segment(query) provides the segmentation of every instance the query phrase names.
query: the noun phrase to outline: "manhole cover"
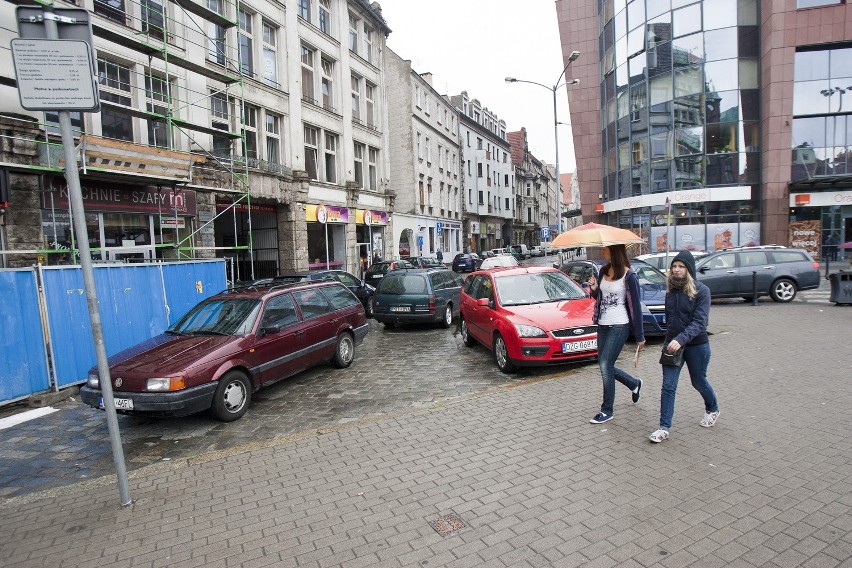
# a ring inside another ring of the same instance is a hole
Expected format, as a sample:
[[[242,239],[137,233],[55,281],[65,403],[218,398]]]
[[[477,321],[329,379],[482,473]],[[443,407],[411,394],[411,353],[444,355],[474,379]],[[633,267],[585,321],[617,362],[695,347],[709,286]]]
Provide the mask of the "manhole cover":
[[[430,526],[439,534],[442,536],[446,536],[467,526],[461,518],[456,513],[451,513],[439,517],[435,520],[429,522]]]

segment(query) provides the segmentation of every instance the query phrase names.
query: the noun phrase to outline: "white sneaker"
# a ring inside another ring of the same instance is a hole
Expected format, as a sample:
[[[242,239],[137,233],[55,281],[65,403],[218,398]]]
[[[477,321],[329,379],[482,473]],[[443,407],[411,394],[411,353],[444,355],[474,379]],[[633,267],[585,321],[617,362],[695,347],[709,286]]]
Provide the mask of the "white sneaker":
[[[700,426],[707,428],[712,427],[716,422],[720,413],[719,412],[705,413],[704,417],[700,423]]]
[[[659,443],[669,438],[669,431],[661,429],[658,429],[652,433],[649,437],[650,441],[655,443]]]

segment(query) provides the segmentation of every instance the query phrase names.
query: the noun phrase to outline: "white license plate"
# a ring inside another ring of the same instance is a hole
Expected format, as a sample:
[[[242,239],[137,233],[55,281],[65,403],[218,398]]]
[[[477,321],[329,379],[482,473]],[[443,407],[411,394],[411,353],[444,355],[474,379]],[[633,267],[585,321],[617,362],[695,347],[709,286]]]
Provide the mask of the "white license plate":
[[[390,312],[409,312],[411,311],[411,307],[409,306],[394,306],[390,307]]]
[[[597,342],[595,338],[590,340],[585,340],[573,342],[567,342],[562,344],[562,352],[565,353],[593,350],[597,348]]]
[[[114,405],[116,409],[121,410],[134,410],[133,399],[118,398],[114,398]],[[104,408],[103,398],[101,397],[99,400],[99,407]]]

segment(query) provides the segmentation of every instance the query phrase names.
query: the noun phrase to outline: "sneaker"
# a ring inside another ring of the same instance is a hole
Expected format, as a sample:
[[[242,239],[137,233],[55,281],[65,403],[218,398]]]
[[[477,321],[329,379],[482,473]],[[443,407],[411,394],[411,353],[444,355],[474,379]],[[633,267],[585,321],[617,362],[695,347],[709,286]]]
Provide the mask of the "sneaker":
[[[613,418],[613,415],[608,415],[602,412],[597,413],[590,421],[590,423],[595,424],[605,423]]]
[[[650,441],[654,443],[659,443],[669,438],[669,431],[661,429],[658,429],[652,433],[649,437]]]
[[[632,400],[634,404],[638,402],[640,398],[640,392],[643,385],[643,381],[641,379],[637,379],[639,380],[639,386],[633,391],[632,392]]]
[[[711,427],[715,424],[717,420],[719,415],[718,411],[710,413],[705,413],[704,417],[700,423],[700,426],[707,428]]]

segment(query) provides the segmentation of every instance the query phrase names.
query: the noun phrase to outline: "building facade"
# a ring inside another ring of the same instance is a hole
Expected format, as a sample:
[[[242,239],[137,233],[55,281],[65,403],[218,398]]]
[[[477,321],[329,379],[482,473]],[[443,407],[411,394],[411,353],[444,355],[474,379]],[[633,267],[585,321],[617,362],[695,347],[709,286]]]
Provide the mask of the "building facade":
[[[513,244],[523,243],[531,247],[539,244],[543,241],[549,241],[542,229],[550,226],[547,236],[560,231],[561,196],[558,194],[553,169],[535,157],[529,150],[526,128],[520,130],[508,133],[507,137],[511,146],[511,159],[515,175],[515,214],[513,228]]]
[[[841,242],[851,239],[852,170],[847,167],[845,116],[852,103],[842,101],[850,80],[847,25],[852,8],[835,0],[801,0],[786,2],[747,0],[587,0],[558,2],[556,8],[565,61],[574,48],[584,54],[571,68],[580,85],[569,93],[585,218],[634,229],[648,237],[651,250],[686,248],[714,250],[731,246],[774,243],[801,246],[820,256],[824,238],[836,232]]]
[[[433,88],[431,73],[419,74],[412,69],[410,60],[404,60],[390,49],[386,49],[384,60],[388,99],[390,169],[394,173],[389,183],[394,195],[393,230],[390,253],[396,256],[413,256],[434,255],[441,249],[444,258],[450,260],[464,248],[460,161],[461,152],[458,131],[459,117],[456,108]]]
[[[135,3],[119,0],[108,3],[88,1],[81,5],[92,21],[100,111],[72,113],[91,248],[97,261],[148,261],[160,258],[226,257],[232,260],[230,278],[238,280],[271,276],[284,270],[335,267],[356,271],[363,248],[384,248],[392,204],[386,190],[389,167],[382,53],[389,29],[379,9],[362,0],[263,0],[237,4],[218,1]],[[77,253],[71,224],[56,113],[26,111],[19,105],[9,52],[5,53],[0,110],[4,140],[0,165],[10,174],[10,199],[2,220],[2,257],[5,265],[75,263]],[[15,21],[13,5],[0,6],[6,21]],[[74,4],[58,2],[56,8],[75,8]],[[4,42],[18,35],[7,28]]]
[[[505,247],[512,245],[512,227],[515,214],[514,175],[510,157],[510,147],[506,132],[506,124],[476,99],[470,99],[467,92],[449,98],[459,113],[459,138],[462,151],[463,204],[465,211],[465,246],[468,251],[479,251]]]

